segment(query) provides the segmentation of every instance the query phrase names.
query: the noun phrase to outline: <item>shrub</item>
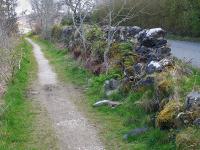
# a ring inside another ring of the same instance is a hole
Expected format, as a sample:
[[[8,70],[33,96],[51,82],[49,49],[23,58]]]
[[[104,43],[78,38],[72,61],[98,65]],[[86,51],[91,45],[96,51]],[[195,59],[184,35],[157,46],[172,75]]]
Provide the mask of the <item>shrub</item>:
[[[61,38],[62,34],[62,27],[58,25],[55,25],[52,29],[52,33],[51,34],[52,38],[56,39],[54,40],[59,40]]]
[[[122,42],[124,43],[120,43],[119,48],[123,53],[132,52],[133,48],[133,44],[129,42]]]
[[[93,57],[97,58],[101,61],[103,61],[103,57],[105,49],[106,43],[107,42],[102,40],[99,40],[92,42],[91,51]]]
[[[69,26],[73,25],[73,21],[72,18],[68,17],[69,16],[64,16],[62,19],[60,24],[63,26],[69,25]]]
[[[91,42],[94,41],[102,40],[104,35],[104,34],[100,27],[96,26],[90,26],[90,28],[89,26],[85,32],[86,32],[86,39]]]

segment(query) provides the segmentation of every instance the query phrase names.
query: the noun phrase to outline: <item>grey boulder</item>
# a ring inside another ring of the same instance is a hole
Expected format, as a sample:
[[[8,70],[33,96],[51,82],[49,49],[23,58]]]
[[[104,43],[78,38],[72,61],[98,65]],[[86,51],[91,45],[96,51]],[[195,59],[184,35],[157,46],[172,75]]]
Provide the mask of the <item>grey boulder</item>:
[[[146,70],[147,74],[151,74],[155,72],[162,71],[162,66],[159,62],[153,61],[151,61],[147,66]]]
[[[159,59],[162,59],[166,57],[171,55],[171,49],[169,47],[163,46],[161,47],[156,49],[156,54]]]
[[[159,28],[154,28],[152,29],[147,29],[143,30],[140,32],[139,32],[137,36],[136,36],[138,40],[141,44],[142,45],[148,47],[160,47],[167,44],[167,42],[168,41],[164,40],[163,39],[166,34],[166,33],[163,29]]]
[[[141,31],[143,30],[141,28],[137,26],[132,26],[134,27],[127,27],[127,37],[131,37],[132,38],[136,36],[134,35],[136,35]]]
[[[171,59],[165,58],[159,61],[152,61],[148,64],[146,68],[146,72],[147,74],[151,74],[155,72],[161,72],[165,67],[173,65],[173,63]]]
[[[200,93],[198,92],[192,92],[188,94],[185,102],[185,109],[188,110],[197,109],[198,108],[199,110],[200,106]]]
[[[143,63],[138,63],[133,66],[134,70],[136,76],[139,77],[143,76],[145,73],[145,64]]]

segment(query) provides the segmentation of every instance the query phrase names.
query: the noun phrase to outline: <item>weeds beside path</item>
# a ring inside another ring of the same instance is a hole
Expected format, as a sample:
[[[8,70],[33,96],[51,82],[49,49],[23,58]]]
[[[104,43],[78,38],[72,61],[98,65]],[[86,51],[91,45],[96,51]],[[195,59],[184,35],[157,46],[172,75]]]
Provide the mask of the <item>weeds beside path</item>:
[[[21,44],[17,47],[16,51],[17,51],[23,48],[24,52],[21,64],[21,69],[17,71],[17,72],[13,78],[10,82],[7,88],[7,90],[3,98],[5,101],[4,107],[1,109],[0,128],[0,149],[3,150],[15,149],[17,150],[22,149],[26,149],[27,147],[27,143],[32,140],[30,135],[32,132],[32,123],[34,119],[34,115],[32,111],[31,112],[32,108],[31,102],[27,100],[26,95],[26,91],[28,87],[28,85],[30,81],[34,76],[34,71],[35,73],[36,67],[31,50],[31,46],[32,45],[28,44],[24,39]]]
[[[31,45],[24,39],[22,39],[21,43],[16,49],[16,51],[21,51],[23,48],[23,55],[20,68],[13,77],[10,81],[5,94],[2,99],[3,102],[4,100],[4,104],[1,108],[0,121],[0,150],[29,150],[27,149],[36,150],[47,150],[50,145],[53,150],[56,146],[56,143],[52,129],[49,124],[51,124],[46,116],[46,111],[40,107],[38,103],[31,101],[29,95],[31,92],[30,90],[32,82],[36,79],[37,65],[34,58]]]

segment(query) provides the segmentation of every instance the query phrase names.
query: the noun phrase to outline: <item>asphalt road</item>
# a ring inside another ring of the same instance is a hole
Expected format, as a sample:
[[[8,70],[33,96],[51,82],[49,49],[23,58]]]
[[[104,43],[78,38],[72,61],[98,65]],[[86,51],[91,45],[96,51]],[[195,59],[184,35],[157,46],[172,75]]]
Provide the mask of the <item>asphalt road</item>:
[[[172,40],[168,40],[168,41],[170,45],[172,50],[172,54],[178,58],[186,61],[191,61],[191,63],[193,66],[198,67],[200,68],[200,43],[184,41]]]

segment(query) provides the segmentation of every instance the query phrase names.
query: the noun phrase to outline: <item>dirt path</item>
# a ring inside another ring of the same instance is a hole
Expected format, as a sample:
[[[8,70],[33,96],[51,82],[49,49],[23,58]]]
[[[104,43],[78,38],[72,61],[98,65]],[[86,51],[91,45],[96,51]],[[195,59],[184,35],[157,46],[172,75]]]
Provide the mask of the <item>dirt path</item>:
[[[103,145],[97,136],[97,132],[92,124],[88,122],[83,113],[79,112],[75,105],[74,105],[73,101],[79,100],[82,98],[80,93],[75,89],[71,86],[66,86],[59,82],[57,78],[56,74],[52,69],[47,60],[41,51],[40,47],[36,44],[30,39],[26,39],[33,45],[34,54],[38,63],[38,81],[36,81],[33,89],[35,92],[34,96],[37,101],[39,101],[40,105],[46,109],[51,120],[56,133],[57,139],[58,137],[59,146],[61,150],[99,150],[104,149]]]

